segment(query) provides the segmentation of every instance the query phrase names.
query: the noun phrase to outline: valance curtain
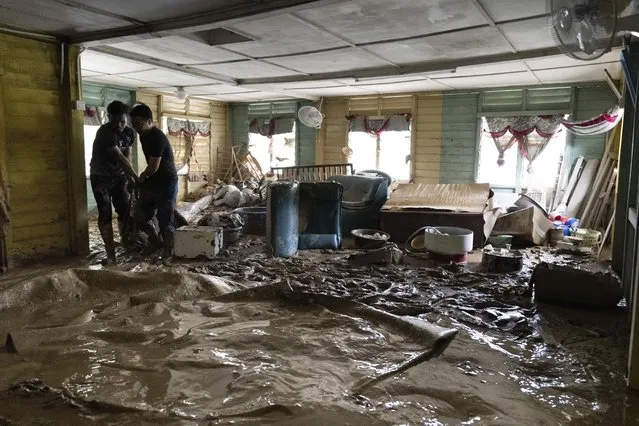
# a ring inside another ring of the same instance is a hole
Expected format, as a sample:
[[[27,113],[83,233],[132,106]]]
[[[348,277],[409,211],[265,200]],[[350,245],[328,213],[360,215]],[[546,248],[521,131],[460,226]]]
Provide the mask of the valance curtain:
[[[356,132],[365,132],[374,136],[378,136],[385,131],[406,131],[410,130],[410,123],[412,116],[411,114],[397,114],[377,119],[373,119],[366,116],[358,116],[354,115],[345,117],[349,123],[349,131]]]
[[[614,105],[612,108],[601,114],[584,121],[577,122],[573,122],[566,120],[562,120],[562,124],[569,132],[579,135],[594,135],[608,132],[616,126],[621,120],[623,116],[624,109]]]
[[[198,136],[206,137],[210,136],[210,121],[199,121],[183,120],[172,118],[167,118],[168,133],[172,136],[189,136],[193,137]]]
[[[267,119],[265,118],[254,118],[249,121],[249,132],[262,135],[270,138],[274,135],[279,134],[293,133],[295,118],[279,117]]]
[[[529,161],[528,172],[532,172],[532,165],[534,161],[543,151],[552,137],[559,131],[562,120],[562,116],[519,116],[515,117],[487,117],[486,120],[488,128],[485,132],[492,137],[499,154],[497,164],[500,166],[504,164],[504,153],[517,142],[522,157]]]

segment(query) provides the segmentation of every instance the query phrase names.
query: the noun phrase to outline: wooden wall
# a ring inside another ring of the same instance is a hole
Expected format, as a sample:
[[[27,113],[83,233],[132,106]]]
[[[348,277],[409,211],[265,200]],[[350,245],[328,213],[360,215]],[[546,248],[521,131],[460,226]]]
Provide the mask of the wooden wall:
[[[5,162],[10,194],[11,221],[8,242],[10,259],[17,261],[81,251],[76,244],[79,238],[86,240],[81,243],[88,247],[88,234],[77,231],[81,224],[74,209],[77,203],[83,200],[86,211],[86,197],[83,150],[82,144],[79,153],[71,151],[71,141],[75,134],[71,128],[75,115],[69,113],[70,105],[66,101],[71,94],[68,87],[61,86],[61,51],[58,45],[0,34],[0,76],[1,82],[0,101],[3,105],[0,121],[4,121],[4,139],[0,144],[0,160]],[[83,194],[71,194],[69,189],[75,177],[69,171],[78,154],[81,158],[82,170],[74,171],[82,174],[82,183],[72,187],[79,191],[81,185]],[[71,81],[77,84],[76,74]],[[80,143],[82,138],[80,126]]]
[[[417,97],[416,106],[416,111],[413,112],[414,116],[413,123],[414,140],[413,155],[414,158],[413,173],[415,183],[439,183],[440,163],[441,154],[442,112],[442,94],[433,94],[431,95],[421,95]]]

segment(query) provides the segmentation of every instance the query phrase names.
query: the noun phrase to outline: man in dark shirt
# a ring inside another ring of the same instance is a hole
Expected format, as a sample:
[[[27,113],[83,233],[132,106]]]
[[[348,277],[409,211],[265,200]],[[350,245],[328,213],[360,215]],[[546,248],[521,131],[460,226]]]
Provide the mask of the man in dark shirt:
[[[164,257],[167,261],[171,258],[173,249],[174,219],[174,212],[177,195],[177,186],[178,180],[173,151],[169,141],[165,134],[154,125],[152,112],[146,104],[138,104],[131,109],[130,114],[133,127],[140,136],[140,140],[147,163],[147,167],[140,175],[139,180],[142,185],[141,198],[141,207],[143,218],[142,230],[152,236],[155,229],[150,221],[156,213],[164,248]]]
[[[127,189],[127,180],[137,181],[137,175],[131,164],[131,149],[134,139],[134,132],[127,124],[127,114],[128,107],[120,101],[114,101],[108,105],[107,110],[109,122],[103,125],[98,129],[93,145],[90,167],[90,179],[93,192],[98,207],[98,223],[100,232],[105,245],[107,257],[103,263],[107,264],[115,262],[115,246],[113,237],[112,216],[112,203],[118,216],[118,221],[121,225],[127,213],[128,206],[130,201]]]

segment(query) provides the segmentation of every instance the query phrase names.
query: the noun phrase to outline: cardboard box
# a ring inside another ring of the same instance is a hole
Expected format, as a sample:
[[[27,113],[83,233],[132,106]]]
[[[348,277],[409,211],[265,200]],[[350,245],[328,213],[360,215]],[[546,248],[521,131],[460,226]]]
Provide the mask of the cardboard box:
[[[381,229],[390,234],[392,241],[403,244],[410,235],[419,228],[426,226],[450,226],[468,229],[474,232],[473,249],[484,245],[491,232],[500,211],[492,206],[492,192],[488,184],[400,184],[382,209],[380,215]]]

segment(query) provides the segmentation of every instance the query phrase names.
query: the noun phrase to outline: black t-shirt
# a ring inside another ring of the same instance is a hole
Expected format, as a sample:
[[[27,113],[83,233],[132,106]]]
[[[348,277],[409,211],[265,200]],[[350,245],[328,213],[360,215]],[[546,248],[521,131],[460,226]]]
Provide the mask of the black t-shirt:
[[[134,138],[134,133],[133,129],[127,126],[120,134],[107,122],[98,129],[93,145],[90,166],[90,174],[101,176],[117,176],[125,174],[120,161],[109,152],[109,148],[117,147],[122,153],[133,144]]]
[[[158,127],[154,127],[148,132],[140,136],[140,140],[145,157],[148,163],[150,157],[161,157],[159,169],[148,180],[148,184],[163,184],[178,176],[174,161],[174,156],[172,148],[168,139],[164,133]]]

